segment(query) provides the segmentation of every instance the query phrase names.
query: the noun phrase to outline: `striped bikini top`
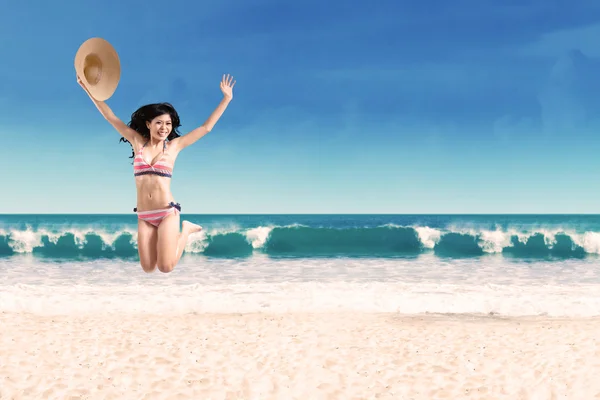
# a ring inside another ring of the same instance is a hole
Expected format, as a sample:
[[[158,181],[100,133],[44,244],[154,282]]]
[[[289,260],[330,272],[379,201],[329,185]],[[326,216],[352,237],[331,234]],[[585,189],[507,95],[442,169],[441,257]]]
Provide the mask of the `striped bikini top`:
[[[151,174],[170,178],[172,177],[173,165],[164,160],[166,147],[166,140],[163,147],[163,154],[159,160],[152,165],[146,162],[143,156],[143,151],[145,147],[148,142],[144,144],[134,159],[134,176],[139,176]]]

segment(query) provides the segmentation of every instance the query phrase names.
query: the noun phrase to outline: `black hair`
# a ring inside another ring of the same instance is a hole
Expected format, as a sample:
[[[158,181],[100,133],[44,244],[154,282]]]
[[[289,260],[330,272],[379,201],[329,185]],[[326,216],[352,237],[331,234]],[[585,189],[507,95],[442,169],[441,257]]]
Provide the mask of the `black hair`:
[[[142,106],[132,114],[130,122],[127,125],[138,133],[147,140],[150,140],[150,132],[145,122],[149,122],[160,115],[169,114],[171,118],[172,126],[171,132],[167,138],[167,140],[172,140],[180,136],[180,135],[177,129],[181,126],[180,119],[176,110],[170,103],[155,103]],[[120,141],[130,143],[127,139],[121,136]],[[132,146],[132,156],[129,158],[134,158],[135,154]]]

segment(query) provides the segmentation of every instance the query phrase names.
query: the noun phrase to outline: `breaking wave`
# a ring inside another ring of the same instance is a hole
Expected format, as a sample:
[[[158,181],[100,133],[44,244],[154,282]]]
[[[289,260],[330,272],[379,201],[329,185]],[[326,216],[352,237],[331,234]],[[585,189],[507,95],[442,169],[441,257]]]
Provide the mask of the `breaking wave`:
[[[215,257],[238,258],[260,253],[275,257],[392,257],[413,256],[425,253],[433,253],[440,257],[475,257],[490,254],[500,254],[506,257],[523,258],[555,257],[562,258],[579,258],[600,254],[600,232],[591,231],[583,232],[560,228],[525,231],[514,229],[491,230],[473,229],[432,228],[427,226],[399,226],[390,224],[374,227],[357,227],[347,228],[311,227],[296,224],[285,226],[262,226],[254,228],[222,228],[210,229],[190,236],[185,253]],[[16,229],[0,230],[0,257],[28,253],[41,257],[62,258],[137,258],[137,232],[129,228],[105,230],[97,228],[84,229],[71,227],[56,229]]]

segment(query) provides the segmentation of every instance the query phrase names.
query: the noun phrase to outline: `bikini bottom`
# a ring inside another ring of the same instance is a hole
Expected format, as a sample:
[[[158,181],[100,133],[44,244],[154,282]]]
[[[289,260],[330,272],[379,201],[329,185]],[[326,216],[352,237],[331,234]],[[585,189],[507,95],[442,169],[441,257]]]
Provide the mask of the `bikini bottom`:
[[[164,218],[172,214],[172,213],[181,212],[181,207],[179,203],[170,202],[167,208],[163,209],[142,211],[137,211],[137,208],[134,208],[134,212],[136,212],[139,219],[143,220],[150,223],[155,226],[158,227]]]

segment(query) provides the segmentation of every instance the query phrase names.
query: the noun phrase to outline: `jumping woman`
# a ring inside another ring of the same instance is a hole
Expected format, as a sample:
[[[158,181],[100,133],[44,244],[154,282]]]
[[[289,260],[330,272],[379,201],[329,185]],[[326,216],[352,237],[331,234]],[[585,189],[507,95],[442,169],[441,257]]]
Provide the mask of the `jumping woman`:
[[[120,140],[131,144],[133,152],[133,167],[137,190],[137,206],[134,210],[138,217],[138,251],[142,268],[146,272],[152,272],[157,268],[164,273],[171,272],[180,259],[190,234],[201,231],[201,227],[188,221],[183,221],[179,230],[181,208],[172,195],[170,189],[170,183],[176,159],[181,150],[191,145],[211,131],[226,109],[233,97],[232,91],[235,83],[230,75],[224,75],[220,84],[220,88],[224,96],[217,108],[201,126],[182,136],[176,131],[181,124],[176,110],[168,103],[151,104],[143,106],[133,113],[130,121],[127,125],[117,117],[105,102],[94,99],[78,75],[78,82],[89,96],[102,115],[122,136]]]

